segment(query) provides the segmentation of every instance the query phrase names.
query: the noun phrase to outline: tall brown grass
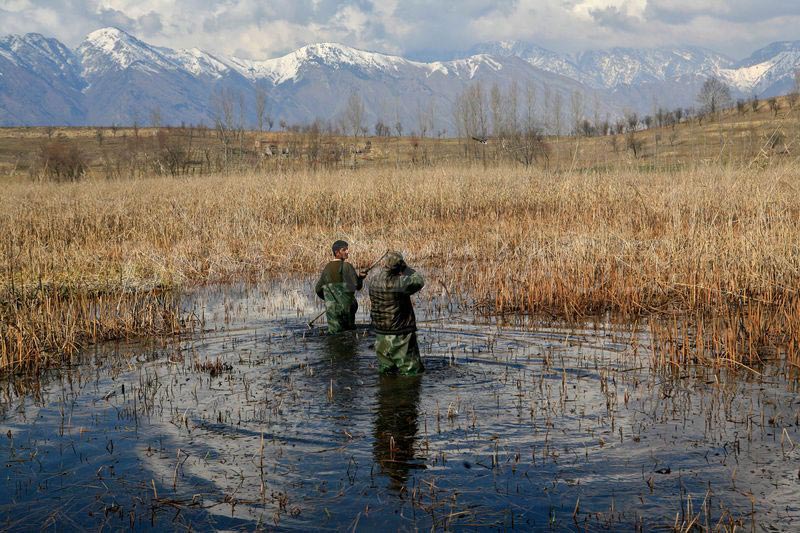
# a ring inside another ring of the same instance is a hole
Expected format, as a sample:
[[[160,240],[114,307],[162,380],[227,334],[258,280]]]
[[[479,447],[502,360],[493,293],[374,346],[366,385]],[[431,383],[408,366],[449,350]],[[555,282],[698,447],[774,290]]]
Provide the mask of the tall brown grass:
[[[661,337],[672,335],[673,359],[693,359],[740,362],[779,350],[798,363],[800,260],[800,170],[791,165],[755,170],[701,167],[669,173],[624,172],[555,174],[506,165],[488,169],[452,166],[412,170],[381,169],[210,176],[192,179],[156,178],[147,180],[66,184],[10,184],[0,200],[0,234],[3,241],[2,300],[11,301],[19,293],[41,287],[88,295],[100,289],[113,296],[138,288],[175,287],[245,278],[255,280],[279,274],[315,272],[326,259],[331,240],[344,237],[364,264],[390,247],[406,251],[410,262],[425,268],[431,278],[430,290],[468,295],[479,311],[490,313],[534,313],[575,320],[605,312],[634,320],[646,314],[692,325],[677,339],[677,328],[659,330]],[[0,336],[9,362],[23,357],[13,342],[24,312],[7,304]],[[29,320],[29,330],[66,327],[54,313],[48,325]]]

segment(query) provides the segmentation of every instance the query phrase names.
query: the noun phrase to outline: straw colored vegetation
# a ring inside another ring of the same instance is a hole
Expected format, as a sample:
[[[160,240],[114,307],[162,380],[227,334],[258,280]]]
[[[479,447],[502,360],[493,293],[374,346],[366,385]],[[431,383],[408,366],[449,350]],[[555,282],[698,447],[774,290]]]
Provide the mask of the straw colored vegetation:
[[[503,164],[531,164],[556,172],[590,169],[637,169],[651,171],[670,171],[698,164],[750,165],[792,159],[800,132],[800,105],[785,97],[776,99],[774,107],[764,100],[721,111],[716,117],[682,115],[680,119],[657,128],[655,121],[647,130],[641,121],[632,128],[618,122],[613,129],[616,135],[597,135],[604,127],[586,136],[543,137],[544,146],[530,146],[530,139],[519,139],[508,133],[480,134],[489,137],[484,145],[468,137],[461,139],[410,134],[403,137],[377,136],[356,138],[320,127],[290,127],[284,131],[223,130],[199,126],[153,128],[77,127],[0,128],[0,176],[3,181],[53,180],[70,181],[83,176],[110,179],[137,179],[160,175],[191,176],[236,172],[284,172],[311,169],[339,169],[478,164],[487,167]]]
[[[279,173],[117,181],[86,181],[69,184],[20,183],[7,185],[0,200],[1,267],[0,368],[28,368],[46,363],[48,357],[71,355],[86,342],[138,333],[171,333],[181,326],[172,288],[242,279],[256,280],[286,273],[308,274],[317,271],[333,238],[350,240],[356,262],[364,265],[390,247],[406,251],[410,263],[422,267],[429,279],[428,291],[468,297],[482,313],[531,313],[576,320],[606,312],[635,321],[647,315],[667,348],[657,355],[676,363],[700,360],[752,365],[755,358],[782,353],[796,364],[800,333],[800,172],[794,164],[751,171],[703,167],[671,173],[547,173],[511,165],[491,168],[453,166],[412,170],[382,169]]]

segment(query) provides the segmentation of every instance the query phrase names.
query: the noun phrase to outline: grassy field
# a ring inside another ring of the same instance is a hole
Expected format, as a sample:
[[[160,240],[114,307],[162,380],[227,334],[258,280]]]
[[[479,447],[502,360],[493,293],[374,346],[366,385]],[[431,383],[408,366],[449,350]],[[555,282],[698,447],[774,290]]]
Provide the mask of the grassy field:
[[[18,182],[6,183],[0,203],[1,268],[0,368],[34,368],[72,354],[88,342],[136,334],[168,334],[182,329],[173,291],[196,284],[269,277],[289,273],[314,273],[327,261],[330,242],[340,237],[352,242],[355,262],[365,264],[388,248],[401,249],[430,276],[429,290],[473,297],[478,312],[490,314],[529,313],[573,321],[606,313],[634,322],[648,319],[670,348],[659,355],[677,363],[697,360],[749,364],[766,355],[783,354],[796,364],[800,334],[800,171],[796,165],[773,163],[763,167],[696,165],[691,170],[555,172],[512,165],[443,165],[401,170],[390,167],[349,170],[268,172],[134,180],[90,180],[66,184]]]
[[[152,128],[0,128],[0,181],[30,181],[46,178],[51,168],[44,154],[58,144],[74,146],[79,153],[90,177],[110,179],[151,177],[157,175],[180,175],[189,176],[235,172],[282,172],[307,169],[404,168],[424,166],[477,165],[484,167],[514,164],[515,154],[503,140],[490,137],[485,145],[469,140],[412,136],[396,137],[349,137],[327,134],[316,130],[268,132],[220,132],[213,129],[193,127]],[[548,157],[538,159],[536,166],[554,172],[619,169],[656,171],[692,168],[698,165],[760,166],[778,161],[795,161],[798,153],[796,142],[800,135],[800,107],[791,108],[787,99],[779,99],[774,110],[764,101],[755,110],[748,104],[747,108],[725,110],[716,118],[690,118],[671,126],[638,131],[634,133],[592,137],[547,137]]]

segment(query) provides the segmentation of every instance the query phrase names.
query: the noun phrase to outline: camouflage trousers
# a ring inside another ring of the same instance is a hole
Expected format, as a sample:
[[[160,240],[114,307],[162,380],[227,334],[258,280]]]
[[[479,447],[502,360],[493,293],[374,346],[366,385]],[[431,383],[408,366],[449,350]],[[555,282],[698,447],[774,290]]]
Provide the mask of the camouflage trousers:
[[[396,335],[390,334],[376,334],[376,341],[375,345],[379,368],[380,373],[397,373],[402,375],[411,376],[424,372],[424,366],[421,360],[416,332]]]
[[[326,312],[327,330],[329,334],[336,334],[344,331],[356,329],[355,319],[358,306],[354,298],[349,302],[341,303],[337,301],[331,301],[326,299]]]

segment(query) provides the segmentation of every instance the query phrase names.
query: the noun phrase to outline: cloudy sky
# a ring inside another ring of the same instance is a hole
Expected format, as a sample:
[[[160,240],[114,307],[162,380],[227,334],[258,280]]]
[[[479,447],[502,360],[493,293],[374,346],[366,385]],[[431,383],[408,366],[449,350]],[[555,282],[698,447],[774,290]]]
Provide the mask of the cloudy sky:
[[[277,56],[312,42],[333,41],[364,49],[420,57],[433,57],[489,40],[522,39],[563,53],[613,46],[649,46],[700,45],[740,59],[756,49],[776,40],[800,40],[800,0],[493,0],[269,0],[0,0],[0,34],[37,32],[56,37],[71,46],[76,46],[88,32],[106,26],[117,26],[150,43],[175,48],[195,46],[220,53],[258,59]]]

